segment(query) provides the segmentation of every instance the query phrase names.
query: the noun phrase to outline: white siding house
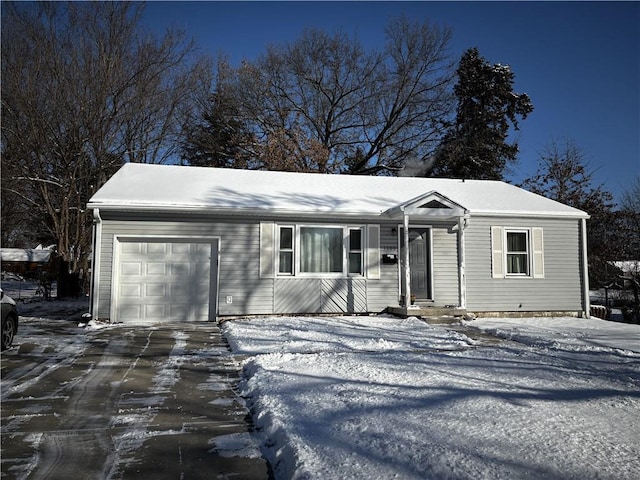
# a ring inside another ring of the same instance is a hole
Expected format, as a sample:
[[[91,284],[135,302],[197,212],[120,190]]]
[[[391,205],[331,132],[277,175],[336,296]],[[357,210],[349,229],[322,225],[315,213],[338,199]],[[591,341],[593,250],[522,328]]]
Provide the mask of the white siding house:
[[[581,315],[589,312],[586,264],[586,213],[502,182],[446,179],[351,176],[136,164],[126,164],[93,196],[88,205],[94,212],[94,263],[91,300],[93,317],[118,322],[141,322],[167,319],[189,321],[212,320],[219,316],[266,314],[379,312],[387,308],[457,307],[479,315],[546,312]]]

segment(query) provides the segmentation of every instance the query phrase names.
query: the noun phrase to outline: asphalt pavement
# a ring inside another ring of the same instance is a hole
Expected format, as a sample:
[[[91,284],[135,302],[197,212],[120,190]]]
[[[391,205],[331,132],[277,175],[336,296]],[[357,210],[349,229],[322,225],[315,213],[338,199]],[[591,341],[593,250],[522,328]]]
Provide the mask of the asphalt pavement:
[[[269,466],[261,456],[259,442],[252,426],[250,414],[237,391],[241,366],[230,352],[215,323],[171,324],[132,327],[118,326],[96,329],[78,326],[77,320],[22,318],[13,349],[1,353],[1,475],[3,479],[215,479],[269,479]]]

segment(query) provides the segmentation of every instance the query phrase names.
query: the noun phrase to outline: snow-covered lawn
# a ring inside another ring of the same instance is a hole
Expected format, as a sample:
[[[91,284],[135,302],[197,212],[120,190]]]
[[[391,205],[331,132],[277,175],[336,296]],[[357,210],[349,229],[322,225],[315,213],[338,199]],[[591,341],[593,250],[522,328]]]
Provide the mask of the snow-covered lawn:
[[[593,479],[640,479],[640,326],[584,319],[480,319],[457,326],[457,332],[440,325],[429,325],[416,318],[403,319],[381,316],[363,317],[278,317],[224,322],[223,331],[235,354],[244,356],[245,379],[241,392],[247,397],[277,479],[481,479]],[[487,330],[506,339],[501,342],[487,342],[465,335],[464,328]]]

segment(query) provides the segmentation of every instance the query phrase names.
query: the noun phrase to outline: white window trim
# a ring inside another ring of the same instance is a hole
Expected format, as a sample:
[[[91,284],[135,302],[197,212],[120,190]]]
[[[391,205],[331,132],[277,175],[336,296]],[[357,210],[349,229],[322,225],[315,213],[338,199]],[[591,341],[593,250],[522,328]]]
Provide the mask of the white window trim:
[[[284,278],[290,277],[311,278],[364,278],[366,275],[366,264],[364,256],[367,251],[368,242],[366,225],[348,224],[301,224],[277,223],[275,228],[276,232],[274,245],[275,249],[275,272],[277,277]],[[342,256],[342,272],[301,272],[300,268],[301,258],[301,228],[318,228],[341,229],[343,233]],[[281,227],[292,227],[294,232],[293,251],[293,274],[279,272],[280,234]],[[349,235],[351,230],[360,230],[361,234],[361,241],[360,258],[361,264],[360,269],[361,273],[349,273],[349,257],[350,247],[349,243],[350,237]]]
[[[277,277],[291,277],[295,275],[296,271],[296,260],[297,256],[296,239],[297,236],[296,231],[296,226],[292,224],[277,224],[276,229],[274,247],[275,245],[275,272]],[[280,272],[280,236],[282,228],[292,228],[292,246],[291,250],[292,254],[292,272]]]
[[[514,227],[505,227],[503,230],[503,242],[504,250],[503,254],[504,268],[504,274],[506,278],[533,278],[532,265],[532,243],[531,230],[530,228]],[[515,254],[521,254],[526,253],[527,257],[526,268],[526,273],[509,273],[508,268],[509,264],[508,257],[510,253]],[[526,252],[508,252],[508,233],[526,233]]]
[[[345,268],[346,274],[351,277],[359,277],[364,276],[364,266],[365,244],[365,228],[362,226],[353,227],[355,226],[347,227],[345,239],[344,238],[345,244],[346,263]],[[350,273],[349,270],[350,254],[353,253],[359,253],[360,257],[360,264],[359,273]],[[352,231],[360,231],[360,250],[351,250],[350,240]]]
[[[504,278],[545,279],[544,244],[544,227],[525,227],[491,226],[491,246],[492,278]],[[528,261],[528,274],[507,273],[507,234],[510,232],[526,232],[528,239],[527,249]]]

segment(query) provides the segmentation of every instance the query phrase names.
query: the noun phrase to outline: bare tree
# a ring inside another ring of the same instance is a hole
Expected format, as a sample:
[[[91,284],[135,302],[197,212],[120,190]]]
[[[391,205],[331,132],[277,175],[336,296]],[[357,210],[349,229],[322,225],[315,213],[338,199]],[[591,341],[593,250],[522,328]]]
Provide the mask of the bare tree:
[[[623,309],[623,313],[626,318],[636,323],[640,323],[640,176],[636,176],[628,188],[624,190],[619,211],[621,236],[623,241],[622,260],[628,260],[629,267],[623,280],[633,293],[633,304],[632,308]]]
[[[192,96],[201,89],[210,87],[210,61],[196,55],[195,46],[180,32],[169,31],[160,39],[143,31],[138,23],[143,8],[140,3],[119,2],[3,3],[2,40],[2,182],[3,206],[6,198],[21,204],[20,212],[28,216],[30,225],[40,225],[39,240],[57,244],[58,253],[74,273],[86,268],[91,236],[91,218],[85,207],[87,200],[125,161],[159,163],[169,158],[177,149],[182,118],[192,106]],[[11,217],[3,217],[3,231],[21,228]]]
[[[618,260],[623,242],[620,236],[620,216],[614,210],[613,196],[601,186],[594,186],[593,175],[584,161],[584,153],[573,141],[569,139],[561,143],[554,141],[546,147],[541,156],[537,173],[523,182],[520,186],[533,192],[587,212],[591,217],[588,222],[588,257],[591,283],[594,287],[610,281],[610,262]]]
[[[572,139],[561,141],[554,141],[547,145],[541,154],[537,173],[523,182],[521,186],[529,190],[565,204],[581,209],[592,215],[610,211],[614,207],[612,195],[600,186],[594,186],[593,176],[594,172],[590,170],[584,159],[584,152]]]
[[[408,158],[425,161],[431,154],[451,113],[451,84],[454,70],[446,49],[451,31],[426,24],[412,23],[403,17],[390,22],[386,30],[386,45],[383,51],[366,52],[357,39],[340,32],[330,35],[322,31],[308,30],[296,41],[290,44],[270,46],[265,54],[254,62],[244,62],[238,70],[235,85],[236,98],[245,119],[249,119],[263,168],[279,168],[336,173],[370,174],[397,172]],[[286,165],[273,161],[274,149],[294,158]]]
[[[619,212],[622,219],[621,231],[624,242],[624,250],[623,255],[625,260],[633,260],[640,263],[640,176],[636,176],[622,194]]]
[[[640,175],[638,175],[632,181],[630,185],[624,190],[622,204],[624,207],[637,212],[640,212]]]

